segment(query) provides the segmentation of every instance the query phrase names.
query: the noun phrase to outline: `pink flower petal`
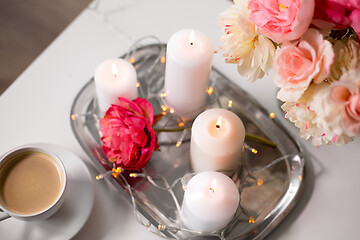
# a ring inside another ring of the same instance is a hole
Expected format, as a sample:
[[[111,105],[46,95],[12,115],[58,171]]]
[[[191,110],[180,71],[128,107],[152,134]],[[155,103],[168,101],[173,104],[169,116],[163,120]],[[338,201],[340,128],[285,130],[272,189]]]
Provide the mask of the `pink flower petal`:
[[[337,85],[339,86],[336,86],[332,87],[331,94],[332,99],[336,101],[337,102],[342,103],[346,103],[348,100],[351,94],[347,87],[341,86]]]
[[[152,153],[158,146],[157,141],[157,137],[154,131],[151,127],[154,117],[152,106],[144,99],[137,99],[133,101],[130,101],[124,98],[119,98],[119,105],[112,105],[108,110],[105,116],[99,120],[100,129],[102,136],[103,148],[110,162],[114,162],[123,169],[132,170],[136,170],[144,167],[149,160]]]
[[[360,9],[356,9],[354,10],[353,10],[349,16],[349,20],[351,21],[351,26],[355,31],[357,34],[359,40],[360,38]],[[360,6],[360,3],[358,3],[359,4]]]
[[[249,19],[256,24],[260,32],[271,39],[276,42],[284,42],[299,39],[308,28],[312,20],[313,12],[315,5],[314,0],[251,0],[248,5],[248,7],[251,13]]]
[[[348,12],[351,7],[349,0],[315,0],[315,9],[312,24],[321,29],[344,29],[349,27],[351,22],[348,18]]]
[[[136,113],[141,114],[141,110],[137,104],[136,103],[125,98],[119,97],[121,98],[117,98],[119,99],[119,103],[117,105],[124,108],[128,111],[130,111]]]
[[[277,95],[280,100],[285,101],[297,101],[302,95],[312,82],[319,84],[329,75],[331,65],[334,60],[334,52],[331,43],[325,40],[320,32],[310,27],[297,43],[287,44],[283,44],[280,49],[277,50],[275,58],[275,68],[276,74],[274,81],[277,86],[281,88]]]
[[[154,117],[153,108],[149,102],[144,99],[138,98],[134,100],[134,104],[135,102],[139,107],[141,110],[141,115],[142,115],[147,119],[150,124],[151,125],[152,125],[154,121]]]

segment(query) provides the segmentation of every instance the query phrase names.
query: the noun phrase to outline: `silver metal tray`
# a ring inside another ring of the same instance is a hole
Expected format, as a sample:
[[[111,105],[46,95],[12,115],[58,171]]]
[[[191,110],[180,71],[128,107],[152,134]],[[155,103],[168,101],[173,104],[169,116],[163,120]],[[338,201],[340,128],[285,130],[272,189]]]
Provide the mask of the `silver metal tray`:
[[[245,140],[247,144],[259,151],[255,155],[250,151],[245,151],[242,166],[232,176],[238,187],[241,194],[240,210],[235,220],[222,233],[222,239],[262,239],[268,234],[280,223],[293,207],[301,195],[304,183],[304,158],[297,144],[279,123],[268,114],[253,98],[216,69],[211,70],[210,81],[213,91],[208,100],[207,108],[221,107],[228,108],[229,99],[232,103],[231,110],[243,120],[247,132],[268,139],[277,144],[275,148],[250,139]],[[124,194],[131,202],[136,203],[136,209],[150,222],[155,226],[172,226],[178,217],[176,205],[173,200],[173,196],[166,191],[149,183],[146,178],[129,178],[129,172],[122,172],[123,178],[114,178],[110,175],[106,178],[119,190],[119,194]],[[103,150],[98,129],[98,119],[93,78],[80,91],[74,101],[70,112],[72,130],[78,141],[89,157],[93,161],[99,172],[103,173],[112,169]],[[181,132],[162,132],[158,134],[161,152],[154,152],[145,169],[147,173],[155,179],[163,179],[168,183],[172,183],[186,174],[191,172],[189,148],[190,133]],[[153,106],[155,114],[162,111],[161,107],[163,103],[161,97],[165,64],[164,60],[166,45],[162,44],[153,44],[134,48],[124,58],[128,59],[136,68],[140,85],[140,94],[148,99]],[[162,234],[169,238],[185,238],[180,231],[175,231],[170,228],[160,228]],[[180,185],[174,187],[171,191],[181,204],[184,192]],[[177,125],[176,119],[168,119],[166,124],[160,122],[158,128],[166,129]],[[209,236],[205,237],[200,234],[190,239],[209,239]],[[179,138],[183,140],[181,146],[177,148],[176,143]],[[191,122],[187,122],[184,127],[191,126]]]

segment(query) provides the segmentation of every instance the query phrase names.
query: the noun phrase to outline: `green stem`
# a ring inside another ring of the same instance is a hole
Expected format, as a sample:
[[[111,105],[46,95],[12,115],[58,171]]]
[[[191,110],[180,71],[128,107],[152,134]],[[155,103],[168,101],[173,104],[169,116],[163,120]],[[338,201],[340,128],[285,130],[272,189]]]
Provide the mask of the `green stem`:
[[[276,148],[275,147],[277,146],[276,143],[273,142],[265,138],[255,135],[247,133],[246,132],[245,137],[248,141],[249,140],[263,144],[268,146]]]
[[[278,146],[273,142],[265,138],[255,135],[254,134],[246,133],[245,136],[246,139],[249,140],[263,144],[268,146],[276,148],[274,147]],[[154,128],[155,133],[156,132],[180,132],[182,131],[191,129],[191,127],[181,127],[177,128],[168,128],[166,129]]]
[[[157,128],[153,128],[155,132],[180,132],[182,131],[191,129],[191,127],[181,127],[177,128],[169,128],[163,129]]]

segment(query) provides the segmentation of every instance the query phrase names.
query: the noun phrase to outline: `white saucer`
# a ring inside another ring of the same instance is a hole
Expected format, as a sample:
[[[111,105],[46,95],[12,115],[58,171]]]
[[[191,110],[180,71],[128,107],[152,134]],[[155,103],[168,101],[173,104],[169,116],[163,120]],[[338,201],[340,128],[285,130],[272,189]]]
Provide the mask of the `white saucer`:
[[[93,206],[94,200],[94,190],[91,176],[84,162],[75,154],[65,149],[58,146],[47,144],[35,144],[43,146],[54,152],[60,157],[64,164],[67,172],[68,185],[66,191],[66,196],[63,204],[59,210],[51,217],[45,221],[37,222],[26,222],[11,218],[4,220],[0,223],[0,239],[7,240],[19,240],[23,239],[30,240],[39,240],[43,239],[45,240],[70,239],[82,228],[89,216]]]

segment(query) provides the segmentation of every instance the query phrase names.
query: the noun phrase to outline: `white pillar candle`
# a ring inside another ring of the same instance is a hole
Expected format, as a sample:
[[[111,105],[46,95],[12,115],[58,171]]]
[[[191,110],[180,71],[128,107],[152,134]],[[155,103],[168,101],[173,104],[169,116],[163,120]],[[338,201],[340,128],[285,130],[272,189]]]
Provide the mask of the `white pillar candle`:
[[[190,29],[185,29],[179,31],[172,35],[168,42],[167,47],[165,75],[165,90],[167,103],[181,116],[188,119],[193,119],[199,114],[200,110],[206,103],[207,94],[206,91],[209,85],[209,76],[211,68],[214,51],[214,47],[212,41],[204,34],[198,31]]]
[[[186,187],[181,210],[182,218],[184,224],[188,229],[204,232],[209,232],[221,230],[231,221],[238,207],[240,199],[239,192],[234,182],[227,176],[221,173],[208,171],[200,173],[191,178]]]
[[[102,113],[106,112],[111,105],[117,103],[119,97],[123,97],[132,100],[137,98],[137,77],[135,69],[132,64],[127,61],[123,59],[110,59],[100,64],[96,69],[94,78],[96,91],[97,100],[100,110]]]
[[[200,114],[195,120],[192,127],[191,142],[190,149],[192,169],[196,172],[222,170],[232,170],[239,166],[241,159],[241,153],[245,136],[245,129],[243,124],[239,117],[230,111],[223,109],[211,109]]]

